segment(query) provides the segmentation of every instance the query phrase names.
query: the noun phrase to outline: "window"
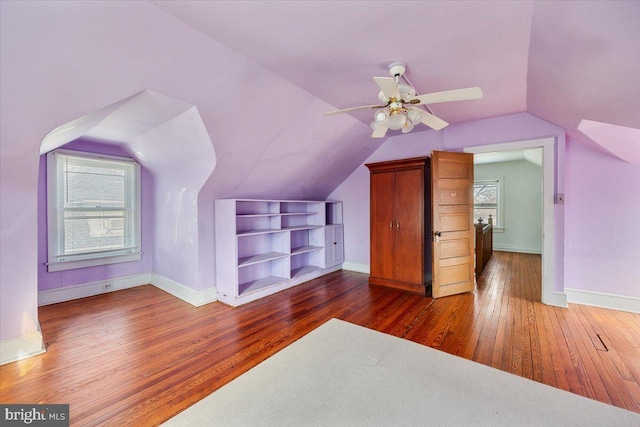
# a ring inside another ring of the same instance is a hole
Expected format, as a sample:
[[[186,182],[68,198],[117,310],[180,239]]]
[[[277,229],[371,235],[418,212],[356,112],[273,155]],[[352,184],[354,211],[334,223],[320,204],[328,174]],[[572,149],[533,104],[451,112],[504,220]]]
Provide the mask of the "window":
[[[501,201],[501,181],[498,179],[489,180],[475,181],[474,186],[474,223],[478,223],[478,219],[482,218],[484,224],[488,223],[489,214],[492,217],[494,226],[497,228],[502,228]]]
[[[47,154],[48,271],[56,271],[136,260],[141,259],[140,235],[140,166],[133,160],[127,158],[61,150]]]

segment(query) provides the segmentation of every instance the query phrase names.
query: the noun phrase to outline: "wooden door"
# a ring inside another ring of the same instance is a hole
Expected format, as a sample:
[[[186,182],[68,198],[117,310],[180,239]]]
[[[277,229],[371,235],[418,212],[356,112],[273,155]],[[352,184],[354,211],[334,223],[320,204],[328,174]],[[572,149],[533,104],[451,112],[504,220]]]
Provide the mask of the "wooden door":
[[[422,285],[424,281],[423,256],[424,235],[423,218],[424,189],[423,184],[424,168],[416,168],[396,172],[395,179],[395,190],[394,199],[396,225],[395,223],[395,272],[394,279],[398,281]]]
[[[394,277],[394,229],[395,225],[394,220],[394,188],[395,174],[392,172],[374,173],[371,176],[371,184],[370,207],[371,215],[370,219],[371,223],[370,261],[372,277],[389,278]]]
[[[434,298],[473,291],[475,283],[474,268],[473,183],[473,154],[432,151],[431,159],[432,187],[433,273],[432,292]]]

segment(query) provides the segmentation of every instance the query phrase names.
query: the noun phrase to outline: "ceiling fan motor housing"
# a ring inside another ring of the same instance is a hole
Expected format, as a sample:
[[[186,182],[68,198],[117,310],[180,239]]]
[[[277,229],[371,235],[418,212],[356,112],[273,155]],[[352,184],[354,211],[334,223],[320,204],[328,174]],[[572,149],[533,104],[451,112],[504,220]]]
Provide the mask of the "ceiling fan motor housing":
[[[405,64],[401,62],[394,62],[389,65],[389,71],[392,77],[398,78],[399,77],[403,76],[406,70],[406,64]]]

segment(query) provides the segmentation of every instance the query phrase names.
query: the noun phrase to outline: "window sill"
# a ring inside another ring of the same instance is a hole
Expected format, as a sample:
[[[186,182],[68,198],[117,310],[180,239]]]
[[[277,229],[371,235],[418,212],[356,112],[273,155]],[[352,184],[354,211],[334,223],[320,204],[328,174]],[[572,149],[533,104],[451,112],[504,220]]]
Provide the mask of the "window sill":
[[[62,271],[81,268],[112,264],[126,262],[137,261],[142,259],[142,252],[138,252],[136,253],[130,254],[88,259],[56,262],[51,262],[47,263],[47,272],[53,272]]]

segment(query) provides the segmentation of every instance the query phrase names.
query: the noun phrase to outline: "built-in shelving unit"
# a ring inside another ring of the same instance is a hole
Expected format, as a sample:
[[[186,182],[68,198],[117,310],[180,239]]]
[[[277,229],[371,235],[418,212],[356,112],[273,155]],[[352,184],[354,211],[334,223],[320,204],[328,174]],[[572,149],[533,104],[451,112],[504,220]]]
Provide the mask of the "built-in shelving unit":
[[[337,201],[316,201],[224,199],[215,201],[216,247],[216,280],[219,300],[234,307],[277,292],[339,269],[344,261],[343,246],[342,203]]]

